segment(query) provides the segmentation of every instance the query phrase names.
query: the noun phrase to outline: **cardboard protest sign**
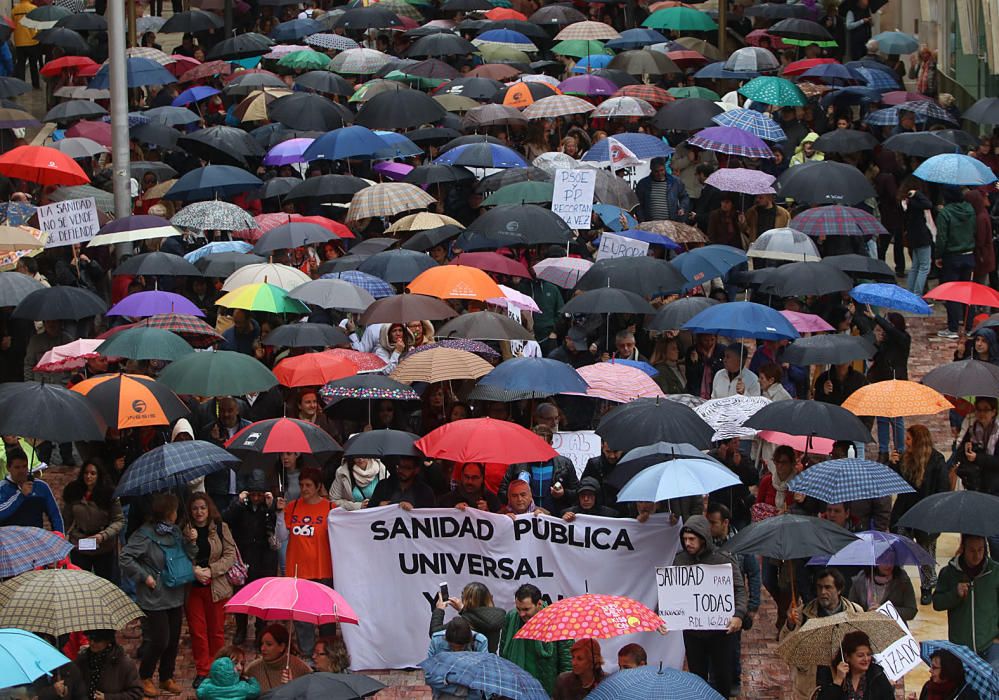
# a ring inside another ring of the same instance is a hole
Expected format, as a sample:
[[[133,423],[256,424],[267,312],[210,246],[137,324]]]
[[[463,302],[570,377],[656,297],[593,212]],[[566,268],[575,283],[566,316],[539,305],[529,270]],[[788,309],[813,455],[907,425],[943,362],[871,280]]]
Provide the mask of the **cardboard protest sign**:
[[[596,176],[596,171],[588,169],[557,169],[555,174],[552,204],[552,211],[557,214],[573,229],[587,229],[591,228],[591,222]]]
[[[647,255],[649,243],[644,241],[635,240],[611,233],[606,232],[601,235],[599,247],[594,258],[598,261],[609,258],[632,257],[642,257]]]
[[[669,630],[726,630],[735,612],[734,580],[732,566],[728,564],[719,565],[661,566],[656,568],[656,576],[659,605],[659,613]]]
[[[572,461],[578,476],[581,476],[589,458],[601,455],[601,439],[594,431],[590,430],[582,431],[567,431],[554,433],[552,445],[553,449],[561,455],[567,457]]]
[[[92,197],[52,203],[37,208],[37,213],[40,229],[48,235],[45,247],[50,248],[87,242],[97,234],[100,228],[95,199]]]

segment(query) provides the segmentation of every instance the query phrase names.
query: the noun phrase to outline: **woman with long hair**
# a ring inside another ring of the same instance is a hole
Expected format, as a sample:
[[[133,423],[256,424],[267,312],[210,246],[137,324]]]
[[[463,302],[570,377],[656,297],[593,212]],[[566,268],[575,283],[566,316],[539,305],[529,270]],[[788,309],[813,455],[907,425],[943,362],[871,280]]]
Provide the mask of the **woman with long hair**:
[[[346,510],[355,510],[367,507],[369,499],[380,481],[388,476],[387,468],[380,460],[364,457],[349,457],[344,459],[336,471],[329,493],[331,499],[335,505]]]
[[[917,424],[907,428],[905,439],[905,452],[900,455],[896,450],[890,454],[889,463],[913,488],[916,492],[898,494],[891,512],[890,521],[892,531],[910,536],[935,558],[938,535],[910,529],[897,527],[897,522],[909,509],[928,496],[950,490],[948,469],[943,455],[935,449],[930,431],[925,425]],[[936,583],[936,565],[920,566],[921,602],[925,605],[931,602],[932,593]]]
[[[117,538],[124,526],[124,518],[119,500],[113,498],[114,486],[110,475],[98,459],[87,459],[81,467],[75,480],[67,484],[63,492],[63,520],[67,540],[74,545],[70,557],[73,564],[111,581],[116,580]]]
[[[495,653],[498,647],[506,614],[504,610],[495,606],[491,592],[486,585],[478,582],[471,582],[463,588],[460,599],[452,597],[445,601],[438,596],[431,620],[430,635],[445,629],[444,619],[446,607],[450,606],[455,609],[459,615],[467,620],[474,631],[486,637],[490,653]]]
[[[594,639],[579,639],[571,646],[571,660],[572,670],[560,674],[557,678],[552,700],[580,700],[588,695],[603,679],[605,674],[602,668],[603,660],[599,643]]]
[[[649,362],[659,373],[653,378],[665,394],[680,394],[685,393],[686,381],[686,369],[683,359],[679,339],[675,337],[664,336],[657,339]]]

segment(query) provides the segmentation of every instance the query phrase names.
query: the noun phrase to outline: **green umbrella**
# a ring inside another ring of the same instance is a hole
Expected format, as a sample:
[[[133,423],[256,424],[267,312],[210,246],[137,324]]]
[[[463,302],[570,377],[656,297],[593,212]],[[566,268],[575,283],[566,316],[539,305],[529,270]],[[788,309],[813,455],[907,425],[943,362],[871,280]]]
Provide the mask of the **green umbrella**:
[[[420,76],[409,75],[399,70],[393,70],[385,75],[385,79],[405,83],[416,87],[420,89],[430,89],[435,88],[448,81],[444,79],[436,78],[428,78]]]
[[[685,87],[677,87],[669,88],[668,92],[676,98],[686,98],[690,97],[704,99],[712,101],[720,101],[721,97],[714,91],[704,87],[698,86],[689,86]]]
[[[837,41],[827,40],[824,41],[811,39],[794,39],[781,37],[781,41],[785,44],[803,47],[808,46],[813,44],[823,48],[828,48],[837,47],[838,45]]]
[[[656,11],[643,22],[642,26],[655,29],[664,29],[683,32],[702,31],[717,31],[718,25],[708,14],[692,8],[677,6]]]
[[[787,79],[769,76],[761,76],[751,80],[738,90],[739,94],[754,101],[773,106],[803,106],[807,105],[807,99],[799,87]]]
[[[606,48],[602,42],[595,40],[564,40],[555,44],[551,49],[554,54],[581,58],[590,55],[598,55],[602,54],[613,55],[613,51]]]
[[[484,45],[479,47],[479,52],[482,58],[485,63],[518,63],[529,64],[532,59],[523,51],[504,46],[490,45]]]
[[[270,370],[252,356],[232,351],[195,352],[171,363],[160,373],[158,380],[178,394],[201,396],[232,396],[265,391],[278,384],[278,380]]]
[[[96,348],[98,353],[107,357],[121,357],[137,360],[157,360],[174,361],[194,352],[193,348],[180,336],[166,330],[155,328],[136,327],[117,332]]]
[[[510,205],[535,204],[549,204],[552,200],[554,184],[550,182],[525,181],[502,187],[488,196],[482,203],[483,206]]]
[[[278,66],[299,70],[318,70],[325,69],[332,59],[329,55],[312,50],[302,50],[287,54],[278,61]]]
[[[409,89],[405,85],[396,81],[392,81],[381,78],[377,78],[366,82],[359,86],[349,98],[347,102],[365,102],[383,92]]]

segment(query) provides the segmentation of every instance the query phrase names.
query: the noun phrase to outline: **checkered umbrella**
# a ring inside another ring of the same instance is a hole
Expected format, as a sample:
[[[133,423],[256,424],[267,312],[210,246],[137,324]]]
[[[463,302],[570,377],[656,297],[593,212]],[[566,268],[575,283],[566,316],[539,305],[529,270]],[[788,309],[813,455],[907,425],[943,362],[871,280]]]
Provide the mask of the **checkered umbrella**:
[[[426,683],[437,690],[456,685],[479,691],[486,696],[495,696],[520,700],[546,700],[549,696],[539,681],[515,664],[495,654],[483,652],[453,652],[447,651],[428,658],[419,664],[424,671]]]
[[[354,285],[368,292],[373,298],[378,299],[395,295],[395,291],[389,283],[373,275],[353,270],[339,272],[323,274],[321,279],[339,279]]]
[[[966,646],[943,640],[932,640],[920,642],[920,656],[929,666],[932,656],[938,651],[945,650],[956,656],[964,667],[964,675],[966,684],[976,691],[981,698],[993,697],[999,697],[999,673],[987,662]],[[962,694],[960,689],[958,695]]]
[[[847,236],[888,235],[887,231],[878,219],[869,213],[859,209],[838,205],[831,205],[812,208],[794,217],[790,223],[793,229],[799,230],[812,237],[833,236]]]
[[[52,5],[64,8],[75,14],[82,13],[85,9],[85,4],[83,0],[53,0]]]
[[[554,38],[555,41],[576,40],[608,40],[620,38],[621,35],[613,28],[606,23],[595,21],[583,21],[571,24],[560,31]]]
[[[0,585],[0,627],[13,627],[56,637],[73,632],[100,629],[122,630],[129,622],[142,616],[142,611],[114,584],[87,571],[67,569],[47,569],[39,571],[28,571]]]
[[[790,491],[809,495],[827,503],[839,503],[856,500],[876,498],[903,493],[911,493],[915,491],[904,479],[891,469],[879,463],[861,459],[846,458],[835,460],[828,460],[812,466],[792,479],[788,485]]]
[[[199,231],[220,230],[235,231],[254,228],[256,223],[252,216],[236,205],[222,201],[196,202],[185,207],[172,217],[171,222],[174,226]]]
[[[200,440],[192,440],[164,444],[143,454],[131,464],[114,492],[114,497],[147,495],[186,486],[193,479],[238,465],[240,459],[212,443]]]
[[[657,109],[648,102],[640,98],[627,96],[609,98],[601,103],[590,115],[594,118],[600,117],[609,118],[632,117],[649,117],[655,115]]]
[[[167,65],[176,62],[176,60],[162,51],[149,47],[133,47],[126,50],[126,53],[129,58],[144,58],[152,60],[161,65]],[[107,65],[107,60],[103,65]]]
[[[901,87],[894,74],[886,71],[870,68],[855,64],[852,69],[861,75],[867,87],[882,92],[897,90]]]
[[[40,566],[52,564],[66,558],[74,546],[61,537],[42,528],[22,526],[8,526],[0,528],[0,578],[10,578]]]
[[[332,59],[327,69],[333,72],[341,74],[371,75],[376,72],[392,60],[391,57],[377,50],[365,48],[346,49]]]
[[[346,221],[356,221],[361,219],[377,217],[390,217],[408,211],[424,209],[437,200],[415,185],[397,182],[395,183],[380,183],[364,189],[354,195],[346,216]]]
[[[665,90],[656,86],[644,84],[622,86],[614,95],[615,97],[624,96],[639,98],[658,108],[668,103],[675,101],[675,98]]]
[[[690,145],[721,153],[752,158],[762,158],[773,159],[773,153],[766,143],[752,133],[739,128],[728,126],[716,126],[703,129],[687,140]]]
[[[750,195],[767,194],[774,194],[773,184],[775,177],[761,171],[738,168],[720,168],[707,178],[706,183],[722,191],[732,192]]]
[[[893,126],[899,124],[899,108],[894,106],[870,112],[864,119],[864,123],[873,126]],[[918,125],[926,122],[926,115],[919,113],[915,113],[915,120]]]
[[[144,319],[135,326],[157,328],[170,331],[182,337],[195,348],[206,348],[219,342],[223,339],[210,325],[197,317],[179,314],[161,314]]]
[[[360,48],[360,45],[354,40],[347,37],[335,34],[320,33],[311,35],[305,38],[305,42],[307,45],[327,50],[343,51]]]
[[[588,113],[594,110],[594,105],[580,98],[569,95],[552,95],[538,100],[524,109],[523,115],[530,119],[554,118],[567,115]]]
[[[737,128],[748,132],[762,139],[769,141],[782,141],[786,139],[783,129],[768,115],[753,110],[738,108],[713,116],[712,121],[719,125]]]

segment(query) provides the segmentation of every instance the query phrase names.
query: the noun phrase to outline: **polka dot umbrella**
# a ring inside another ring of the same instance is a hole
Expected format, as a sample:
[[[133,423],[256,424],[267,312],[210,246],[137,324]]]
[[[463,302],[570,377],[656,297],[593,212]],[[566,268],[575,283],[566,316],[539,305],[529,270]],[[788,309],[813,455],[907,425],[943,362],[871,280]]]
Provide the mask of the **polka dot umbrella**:
[[[562,599],[544,608],[528,621],[515,635],[515,639],[530,639],[546,642],[574,639],[604,639],[639,632],[657,631],[663,625],[663,621],[656,613],[641,603],[626,597],[597,594],[585,594]]]

